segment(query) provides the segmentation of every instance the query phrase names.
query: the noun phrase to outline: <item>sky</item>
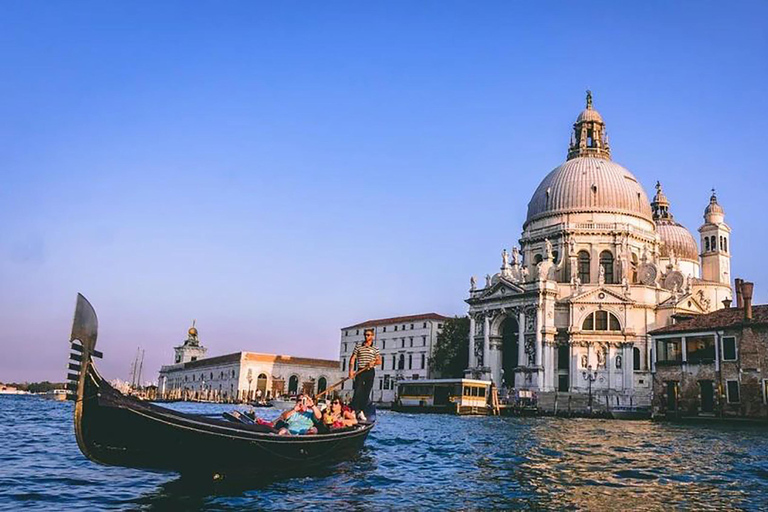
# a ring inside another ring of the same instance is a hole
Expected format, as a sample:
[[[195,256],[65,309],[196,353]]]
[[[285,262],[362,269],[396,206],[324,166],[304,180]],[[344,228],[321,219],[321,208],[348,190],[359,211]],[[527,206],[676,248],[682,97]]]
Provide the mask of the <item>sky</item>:
[[[633,172],[651,197],[656,179],[661,180],[675,218],[696,235],[713,186],[732,229],[732,274],[756,282],[755,303],[768,303],[768,267],[762,263],[768,246],[762,210],[768,197],[765,157],[768,129],[768,2],[463,2],[459,1],[383,2],[4,2],[0,25],[0,253],[0,381],[64,380],[76,293],[84,293],[99,315],[100,370],[109,378],[127,379],[138,347],[145,351],[144,380],[154,380],[161,364],[169,364],[194,319],[209,356],[245,350],[337,359],[341,327],[369,319],[420,313],[465,314],[469,276],[497,272],[501,251],[518,243],[529,199],[542,177],[565,160],[569,134],[589,87],[610,133],[613,159]]]

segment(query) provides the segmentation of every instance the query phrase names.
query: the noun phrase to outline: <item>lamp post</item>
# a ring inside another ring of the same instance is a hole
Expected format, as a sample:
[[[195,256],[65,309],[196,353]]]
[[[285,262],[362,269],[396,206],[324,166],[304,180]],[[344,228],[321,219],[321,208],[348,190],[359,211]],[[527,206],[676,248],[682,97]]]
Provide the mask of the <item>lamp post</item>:
[[[597,378],[597,370],[593,371],[591,365],[588,365],[587,370],[583,372],[583,378],[588,381],[588,406],[590,415],[592,415],[592,384]]]
[[[247,374],[248,387],[248,391],[247,400],[250,401],[251,399],[251,384],[253,376],[251,367],[250,369],[249,367]]]

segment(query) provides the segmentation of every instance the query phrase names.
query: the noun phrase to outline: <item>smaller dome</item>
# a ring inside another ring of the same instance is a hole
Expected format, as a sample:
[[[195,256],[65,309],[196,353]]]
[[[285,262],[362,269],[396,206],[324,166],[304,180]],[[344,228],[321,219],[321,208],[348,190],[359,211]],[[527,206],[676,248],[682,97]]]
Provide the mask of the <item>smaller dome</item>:
[[[577,118],[576,123],[587,122],[596,122],[603,123],[603,119],[599,112],[595,110],[590,106],[581,112]]]
[[[659,234],[662,242],[661,249],[661,257],[670,257],[670,250],[674,251],[675,257],[689,260],[698,261],[699,253],[698,245],[690,232],[682,225],[672,220],[661,220],[656,221],[657,231]]]
[[[712,189],[712,195],[710,199],[710,202],[705,209],[705,216],[712,214],[717,214],[724,215],[724,210],[721,205],[717,202],[717,198],[714,189]]]

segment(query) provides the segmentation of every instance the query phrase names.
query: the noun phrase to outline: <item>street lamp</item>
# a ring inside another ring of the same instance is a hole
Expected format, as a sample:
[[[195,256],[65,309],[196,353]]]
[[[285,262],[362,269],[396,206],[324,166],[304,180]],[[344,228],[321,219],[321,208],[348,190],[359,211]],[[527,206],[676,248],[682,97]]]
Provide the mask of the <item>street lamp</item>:
[[[251,367],[250,369],[249,367],[247,374],[248,387],[248,391],[247,400],[250,401],[251,399],[251,384],[253,376]]]
[[[588,406],[590,415],[592,415],[592,384],[597,378],[597,370],[593,371],[591,365],[588,365],[587,370],[583,372],[583,378],[588,381],[588,394],[589,392],[588,401]]]

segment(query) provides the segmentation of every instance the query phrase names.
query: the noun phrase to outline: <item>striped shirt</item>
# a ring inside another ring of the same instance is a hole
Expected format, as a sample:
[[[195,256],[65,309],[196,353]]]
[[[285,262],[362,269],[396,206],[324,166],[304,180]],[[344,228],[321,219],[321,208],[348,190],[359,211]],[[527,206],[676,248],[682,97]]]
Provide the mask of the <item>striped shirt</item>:
[[[376,346],[372,344],[368,346],[362,343],[355,347],[352,355],[356,357],[357,364],[357,368],[361,369],[370,364],[372,365],[379,355],[379,350]]]

